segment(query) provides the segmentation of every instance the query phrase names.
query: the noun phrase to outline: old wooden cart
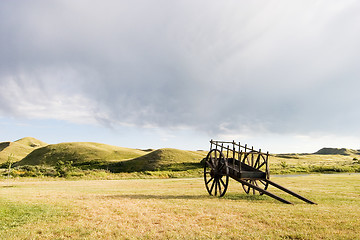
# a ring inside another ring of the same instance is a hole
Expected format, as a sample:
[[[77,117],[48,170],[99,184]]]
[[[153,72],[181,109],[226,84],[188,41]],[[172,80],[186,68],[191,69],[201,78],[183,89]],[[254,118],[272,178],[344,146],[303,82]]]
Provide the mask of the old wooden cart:
[[[310,204],[315,204],[315,203],[277,184],[270,180],[269,171],[269,153],[262,153],[261,150],[256,150],[252,147],[244,146],[234,141],[230,142],[222,141],[218,141],[210,140],[210,150],[205,160],[204,167],[204,179],[206,188],[209,194],[222,197],[226,193],[229,182],[229,177],[241,183],[244,190],[247,194],[265,194],[284,203],[291,204],[292,203],[272,193],[267,190],[270,185],[294,196]]]

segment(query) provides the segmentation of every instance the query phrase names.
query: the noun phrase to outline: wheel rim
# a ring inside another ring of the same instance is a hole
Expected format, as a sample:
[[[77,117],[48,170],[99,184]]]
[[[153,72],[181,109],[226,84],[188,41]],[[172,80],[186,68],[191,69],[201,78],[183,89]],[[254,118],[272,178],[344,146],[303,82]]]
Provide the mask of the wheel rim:
[[[204,179],[206,188],[209,194],[213,196],[217,196],[222,197],[226,193],[228,186],[229,179],[228,172],[228,165],[227,161],[224,156],[223,153],[216,149],[212,149],[208,154],[205,160],[204,169]]]
[[[242,162],[256,169],[264,172],[265,170],[266,160],[265,156],[262,153],[254,152],[253,151],[246,154]],[[267,190],[268,186],[269,185],[267,181],[260,179],[246,179],[245,181],[249,183],[265,190]],[[247,185],[243,184],[242,185],[242,186],[244,190],[247,194],[259,195],[263,195],[264,194]]]

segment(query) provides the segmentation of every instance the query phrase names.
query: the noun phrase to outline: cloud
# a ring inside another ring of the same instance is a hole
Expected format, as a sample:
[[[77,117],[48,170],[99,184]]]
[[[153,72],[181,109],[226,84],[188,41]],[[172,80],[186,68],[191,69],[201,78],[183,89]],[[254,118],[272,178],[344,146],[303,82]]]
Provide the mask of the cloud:
[[[56,75],[54,69],[48,72],[44,71],[40,74],[36,72],[32,74],[30,73],[23,74],[19,73],[16,77],[11,76],[3,77],[3,81],[0,87],[1,94],[0,99],[2,115],[8,115],[18,117],[28,117],[38,119],[53,119],[84,123],[86,122],[95,124],[94,118],[97,114],[90,112],[92,104],[91,100],[75,92],[74,89],[67,89],[66,85],[73,80],[75,76],[71,76],[69,72],[63,72]],[[48,82],[47,79],[55,79],[58,81],[52,81]]]
[[[189,128],[217,135],[235,132],[252,134],[271,133],[285,133],[304,134],[319,131],[331,134],[342,133],[349,134],[358,133],[357,120],[360,116],[357,109],[360,70],[357,65],[359,61],[360,19],[360,4],[355,1],[259,1],[255,2],[241,1],[183,1],[171,2],[163,0],[155,1],[53,1],[24,1],[5,1],[0,3],[0,85],[0,114],[33,118],[52,118],[70,121],[114,125],[152,126],[171,129]]]

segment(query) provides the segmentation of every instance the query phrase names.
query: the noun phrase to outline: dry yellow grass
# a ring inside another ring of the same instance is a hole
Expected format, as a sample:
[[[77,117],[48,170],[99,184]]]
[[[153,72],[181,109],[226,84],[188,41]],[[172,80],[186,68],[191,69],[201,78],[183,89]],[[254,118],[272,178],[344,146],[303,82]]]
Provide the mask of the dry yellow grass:
[[[13,204],[20,208],[24,206],[48,206],[56,211],[43,211],[44,220],[29,221],[20,226],[0,230],[0,239],[357,239],[360,228],[360,200],[360,174],[340,175],[313,175],[297,177],[274,177],[273,180],[315,201],[319,205],[309,205],[270,188],[270,190],[294,202],[296,205],[286,205],[265,196],[253,197],[244,194],[237,182],[231,181],[228,193],[221,199],[208,196],[202,179],[156,179],[71,181],[7,180],[0,182],[0,201]]]

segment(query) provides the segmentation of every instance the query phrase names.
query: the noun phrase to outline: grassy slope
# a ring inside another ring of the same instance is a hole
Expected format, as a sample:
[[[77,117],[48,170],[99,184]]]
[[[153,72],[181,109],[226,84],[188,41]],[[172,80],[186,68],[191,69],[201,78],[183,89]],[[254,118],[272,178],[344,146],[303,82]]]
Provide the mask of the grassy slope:
[[[1,142],[0,145],[0,163],[3,163],[7,161],[9,156],[11,155],[14,162],[19,161],[33,151],[33,150],[47,145],[47,144],[41,141],[34,138],[29,137],[25,137],[14,142]]]
[[[54,166],[60,160],[64,162],[69,161],[73,161],[74,165],[94,162],[115,161],[113,160],[119,161],[141,156],[147,153],[141,150],[125,148],[103,144],[98,143],[84,142],[73,142],[71,143],[66,143],[54,144],[50,145],[37,149],[32,152],[16,165],[47,165]]]
[[[48,145],[36,149],[26,156],[20,161],[13,166],[32,165],[45,165],[54,166],[60,160],[64,162],[68,161],[72,161],[74,166],[84,169],[108,169],[113,172],[126,172],[149,171],[158,171],[156,170],[169,171],[173,170],[180,171],[185,171],[191,169],[195,169],[200,167],[200,162],[205,156],[207,152],[199,151],[188,151],[168,148],[160,149],[153,151],[146,151],[135,149],[125,148],[98,143],[82,142],[73,142],[69,143],[64,143]]]
[[[161,170],[165,171],[174,170],[180,171],[185,170],[192,169],[200,167],[200,161],[206,156],[206,152],[200,151],[188,151],[169,148],[162,148],[164,149],[159,149],[140,157],[126,161],[114,164],[112,167],[115,171],[131,172],[136,171],[152,171]]]

